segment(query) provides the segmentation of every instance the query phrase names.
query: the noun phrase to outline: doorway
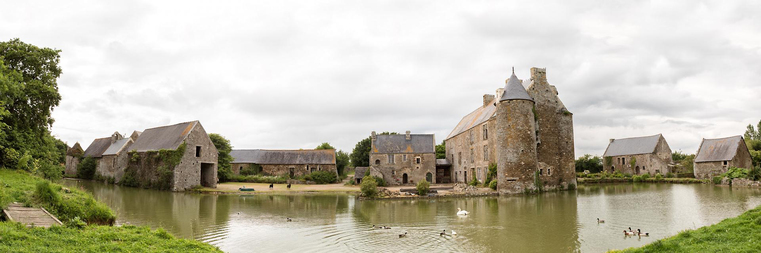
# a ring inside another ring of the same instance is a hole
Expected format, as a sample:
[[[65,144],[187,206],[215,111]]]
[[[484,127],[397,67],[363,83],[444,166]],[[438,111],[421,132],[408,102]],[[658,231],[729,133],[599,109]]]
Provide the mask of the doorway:
[[[432,173],[428,172],[426,175],[426,181],[429,181],[427,182],[432,183]]]
[[[638,166],[636,166],[635,169],[636,174],[640,174],[640,167]]]
[[[202,186],[207,187],[215,187],[216,185],[216,180],[215,176],[216,172],[214,168],[216,164],[210,163],[201,163],[201,175],[200,182]]]
[[[468,183],[468,172],[466,171],[464,171],[464,177],[463,179],[465,183]]]
[[[294,168],[289,168],[289,176],[292,180],[294,177],[294,173],[295,175]]]
[[[403,184],[407,184],[408,182],[408,176],[405,172],[403,175]]]

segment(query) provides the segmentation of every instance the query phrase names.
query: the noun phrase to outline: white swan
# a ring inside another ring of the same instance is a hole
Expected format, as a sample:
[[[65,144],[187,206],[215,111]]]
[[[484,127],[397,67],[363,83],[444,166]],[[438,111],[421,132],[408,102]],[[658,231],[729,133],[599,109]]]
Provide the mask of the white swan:
[[[468,211],[462,210],[459,208],[458,209],[457,215],[462,215],[464,216],[469,214],[469,212]]]
[[[458,234],[453,230],[451,230],[453,236],[456,235]]]

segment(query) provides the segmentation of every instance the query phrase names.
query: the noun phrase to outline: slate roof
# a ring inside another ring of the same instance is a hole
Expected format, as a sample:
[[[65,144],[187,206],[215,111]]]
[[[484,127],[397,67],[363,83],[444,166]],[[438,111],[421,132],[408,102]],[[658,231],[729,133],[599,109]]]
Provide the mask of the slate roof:
[[[355,167],[355,179],[360,179],[364,177],[366,172],[369,168],[370,167]]]
[[[84,153],[84,151],[81,147],[81,146],[77,141],[72,147],[68,149],[66,154],[69,156],[75,156],[80,155]]]
[[[370,153],[380,153],[384,154],[393,153],[435,153],[434,134],[410,134],[410,140],[406,140],[406,134],[385,135],[376,135],[376,139],[374,144],[374,148]]]
[[[250,150],[232,150],[230,154],[234,159],[231,163],[243,163],[266,164],[278,165],[279,164],[295,165],[300,164],[321,164],[332,165],[336,163],[336,159],[335,150],[331,149],[319,150],[272,150],[252,149]]]
[[[738,135],[730,137],[713,139],[703,139],[700,147],[698,153],[695,158],[695,162],[703,162],[726,161],[732,160],[736,155],[740,144],[745,144],[742,137]]]
[[[112,144],[103,152],[102,156],[109,155],[116,155],[122,148],[127,146],[131,144],[130,140],[132,140],[129,138],[123,138],[116,141]]]
[[[513,100],[522,100],[535,101],[529,95],[521,82],[517,77],[513,70],[513,72],[506,85],[504,91],[503,95],[501,97],[500,101]]]
[[[636,137],[620,139],[616,139],[608,145],[603,157],[629,155],[643,154],[654,153],[659,140],[662,135],[658,134],[651,136]]]
[[[88,147],[85,151],[84,153],[84,157],[90,156],[91,157],[96,158],[100,158],[105,151],[111,144],[111,137],[107,137],[103,138],[95,139]]]
[[[495,114],[496,110],[495,102],[500,98],[496,98],[485,107],[481,106],[474,111],[462,118],[462,119],[449,135],[446,139],[449,139],[476,126],[480,125],[488,120]]]
[[[130,147],[129,150],[136,150],[137,152],[154,151],[163,149],[167,149],[171,150],[176,149],[180,146],[189,133],[199,122],[197,121],[191,121],[172,125],[146,129]]]
[[[447,161],[449,160],[443,159],[436,159],[436,166],[451,166],[451,164]]]

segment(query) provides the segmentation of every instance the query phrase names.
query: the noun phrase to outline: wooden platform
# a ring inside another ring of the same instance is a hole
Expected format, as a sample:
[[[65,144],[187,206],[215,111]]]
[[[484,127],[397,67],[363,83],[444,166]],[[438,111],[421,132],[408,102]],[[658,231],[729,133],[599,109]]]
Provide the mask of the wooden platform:
[[[48,212],[43,208],[39,208],[25,207],[22,205],[17,203],[13,203],[8,206],[3,212],[3,213],[7,220],[12,221],[18,222],[28,225],[26,226],[45,227],[49,227],[53,225],[62,225],[62,222]]]

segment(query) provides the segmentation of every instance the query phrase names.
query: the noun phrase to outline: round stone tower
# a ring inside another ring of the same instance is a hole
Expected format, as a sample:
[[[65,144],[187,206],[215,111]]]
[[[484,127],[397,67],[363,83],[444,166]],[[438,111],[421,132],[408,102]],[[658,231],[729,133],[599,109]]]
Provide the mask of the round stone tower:
[[[535,189],[534,174],[537,169],[537,157],[535,123],[534,102],[516,76],[513,69],[511,77],[507,80],[505,88],[496,110],[496,137],[497,169],[498,189],[499,193],[515,193],[522,192],[527,189]]]

